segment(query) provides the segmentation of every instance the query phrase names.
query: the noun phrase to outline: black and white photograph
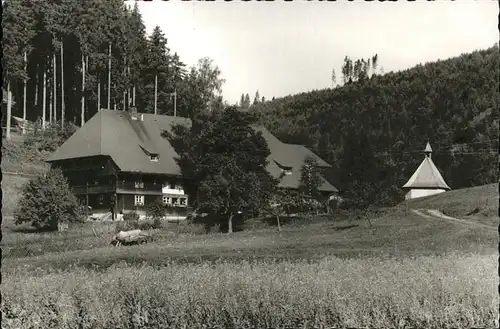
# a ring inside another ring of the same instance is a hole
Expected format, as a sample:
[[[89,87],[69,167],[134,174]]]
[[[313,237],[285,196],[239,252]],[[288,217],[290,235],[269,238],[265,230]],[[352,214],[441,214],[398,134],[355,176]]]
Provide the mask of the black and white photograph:
[[[500,97],[499,2],[494,0],[338,1],[302,0],[248,1],[156,0],[2,0],[1,286],[1,329],[109,329],[178,328],[191,329],[470,328],[499,328],[499,258],[499,101]]]

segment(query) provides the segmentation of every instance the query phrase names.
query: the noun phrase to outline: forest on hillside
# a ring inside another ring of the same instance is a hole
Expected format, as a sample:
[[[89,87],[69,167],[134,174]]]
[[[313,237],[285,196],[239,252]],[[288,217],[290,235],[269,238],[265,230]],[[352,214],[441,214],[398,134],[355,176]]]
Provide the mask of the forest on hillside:
[[[223,106],[221,87],[224,81],[220,77],[221,72],[209,58],[202,58],[195,66],[187,68],[174,50],[170,49],[164,32],[157,26],[150,35],[146,34],[145,26],[137,5],[129,7],[124,0],[93,1],[65,0],[35,1],[30,0],[2,0],[3,59],[3,94],[2,111],[32,121],[42,118],[47,122],[71,122],[80,126],[101,108],[125,110],[134,105],[142,112],[173,115],[175,105],[178,116],[191,116],[193,109],[215,108]]]
[[[498,166],[498,75],[499,59],[498,44],[491,48],[415,67],[404,71],[384,74],[376,69],[379,61],[377,55],[367,60],[352,60],[346,56],[341,72],[342,86],[298,94],[266,101],[257,91],[252,104],[249,94],[241,96],[240,107],[258,115],[261,122],[283,141],[307,146],[334,166],[326,176],[347,195],[370,203],[393,203],[403,199],[404,192],[401,188],[422,160],[424,146],[428,140],[434,149],[433,158],[448,184],[454,189],[496,182]],[[164,32],[157,26],[149,36],[137,6],[129,7],[124,0],[97,1],[61,0],[40,1],[26,0],[5,0],[3,4],[2,27],[3,119],[7,113],[33,121],[38,119],[61,126],[68,121],[80,126],[102,108],[122,110],[135,106],[142,112],[173,115],[175,106],[177,116],[192,117],[200,111],[226,108],[227,104],[221,96],[223,81],[219,68],[208,58],[201,58],[196,66],[187,68],[174,50],[170,49]],[[332,71],[332,80],[335,87],[336,75]]]
[[[249,110],[259,115],[260,119],[273,133],[286,142],[303,144],[314,150],[334,167],[329,174],[330,179],[348,196],[361,199],[368,203],[392,204],[405,199],[402,187],[423,159],[425,145],[429,140],[434,152],[432,157],[450,187],[455,189],[496,182],[498,167],[498,130],[499,50],[496,44],[491,48],[466,54],[453,58],[417,66],[401,72],[382,74],[372,74],[362,79],[347,79],[343,86],[293,95],[253,104]]]

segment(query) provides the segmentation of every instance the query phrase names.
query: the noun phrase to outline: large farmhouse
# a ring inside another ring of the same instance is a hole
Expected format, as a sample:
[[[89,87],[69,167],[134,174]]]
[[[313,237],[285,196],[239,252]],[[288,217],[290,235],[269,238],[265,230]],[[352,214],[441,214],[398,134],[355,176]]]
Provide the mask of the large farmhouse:
[[[189,119],[178,117],[109,110],[100,110],[47,159],[52,166],[60,168],[66,176],[73,191],[83,205],[89,206],[95,213],[109,213],[112,207],[115,214],[136,211],[143,214],[145,206],[156,198],[161,198],[169,210],[169,216],[184,218],[188,213],[189,197],[184,190],[186,178],[182,177],[180,169],[175,160],[177,154],[166,138],[162,137],[162,131],[171,131],[172,125],[179,124],[191,125]],[[321,169],[331,166],[304,146],[283,143],[263,127],[258,126],[254,128],[262,133],[268,144],[271,152],[267,169],[276,178],[282,176],[279,187],[297,189],[300,181],[300,170],[306,156],[315,157]],[[333,194],[338,190],[322,177],[321,191],[326,194]]]

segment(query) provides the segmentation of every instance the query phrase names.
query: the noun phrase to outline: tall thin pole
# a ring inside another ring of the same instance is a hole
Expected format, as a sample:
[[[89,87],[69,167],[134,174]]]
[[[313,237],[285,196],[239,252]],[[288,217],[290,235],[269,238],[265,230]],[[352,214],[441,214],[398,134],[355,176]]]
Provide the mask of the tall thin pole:
[[[127,98],[128,102],[127,103],[129,108],[131,105],[131,90],[130,85],[131,81],[129,80],[129,84],[127,90]],[[127,69],[127,74],[129,78],[130,79],[130,67],[128,64]]]
[[[38,92],[39,76],[39,72],[38,74],[39,69],[39,65],[37,62],[36,68],[35,85],[35,95],[34,106],[37,106],[38,104]]]
[[[124,88],[123,93],[123,109],[121,110],[125,111],[126,109],[126,92],[127,88]],[[124,62],[123,73],[124,78],[128,77],[127,76],[127,63],[126,58],[124,58]],[[126,86],[128,83],[127,81]]]
[[[137,106],[136,105],[136,87],[134,84],[133,89],[133,107]]]
[[[100,111],[100,106],[101,108],[100,102],[101,86],[101,78],[99,73],[98,83],[97,100],[97,111]]]
[[[12,102],[12,98],[11,83],[9,78],[6,79],[8,79],[7,86],[7,109],[6,128],[6,139],[9,140],[11,139],[11,116]]]
[[[57,82],[56,75],[56,56],[54,51],[53,56],[53,94],[54,96],[53,101],[54,121],[57,122]]]
[[[176,117],[176,99],[177,93],[176,95],[176,90],[174,90],[174,117]]]
[[[46,91],[47,83],[46,71],[47,69],[45,65],[44,69],[43,78],[43,94],[42,113],[42,130],[45,130],[46,112]]]
[[[157,112],[157,74],[155,74],[155,83],[154,100],[154,113],[156,116]]]
[[[89,72],[89,55],[87,55],[85,56],[85,60],[86,74],[90,73]],[[86,114],[88,111],[88,107],[86,107],[85,110]],[[88,115],[87,116],[88,118]]]
[[[23,84],[23,91],[24,95],[23,102],[23,118],[22,131],[22,135],[26,134],[25,133],[26,112],[26,108],[27,88],[27,83],[26,79],[24,79]],[[25,50],[24,55],[24,68],[26,75],[27,73],[27,54]]]
[[[52,91],[53,90],[50,85],[50,83],[49,84],[49,121],[50,125],[52,124],[53,116],[53,105],[52,100],[53,96]],[[50,82],[50,80],[48,81]]]
[[[64,60],[63,51],[63,41],[61,37],[61,55],[60,53],[61,59],[61,105],[62,109],[61,118],[61,128],[63,129],[64,127],[65,113],[64,84],[64,63],[63,58]]]
[[[82,55],[81,59],[82,65],[82,88],[81,107],[81,126],[83,126],[85,121],[85,73],[86,75],[85,58],[83,54]]]
[[[111,97],[110,99],[111,93],[111,43],[109,43],[108,50],[108,91],[107,108],[110,109],[111,109],[110,103]]]

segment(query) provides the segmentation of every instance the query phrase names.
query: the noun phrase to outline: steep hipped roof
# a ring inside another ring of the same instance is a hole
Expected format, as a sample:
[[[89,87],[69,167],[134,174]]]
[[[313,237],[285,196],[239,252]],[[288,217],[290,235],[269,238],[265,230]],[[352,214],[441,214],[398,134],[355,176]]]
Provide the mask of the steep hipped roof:
[[[265,128],[261,126],[254,126],[254,129],[261,132],[266,141],[271,152],[271,154],[268,158],[268,163],[267,170],[273,177],[277,178],[281,176],[283,172],[283,168],[291,168],[290,173],[283,176],[279,184],[280,187],[287,188],[298,188],[300,184],[301,168],[307,155],[310,156],[317,160],[319,166],[323,168],[329,168],[332,166],[304,146],[300,145],[283,143]],[[321,176],[322,183],[319,189],[326,192],[338,192],[338,189],[336,188]]]
[[[302,145],[292,144],[287,144],[282,142],[268,131],[267,129],[262,126],[256,125],[252,127],[257,131],[261,132],[263,136],[266,140],[270,149],[272,155],[272,159],[279,163],[281,165],[287,167],[294,167],[302,165],[306,156],[310,156],[315,159],[320,167],[325,168],[329,168],[332,166],[329,164],[314,153]]]
[[[447,185],[439,171],[433,162],[430,156],[432,150],[429,143],[427,143],[425,150],[426,155],[424,159],[413,175],[410,178],[403,188],[415,188],[438,189],[449,189],[451,188]]]
[[[132,120],[129,112],[108,110],[99,111],[49,157],[48,162],[100,155],[110,156],[121,171],[177,175],[181,174],[180,169],[175,161],[177,154],[168,141],[160,135],[163,130],[171,130],[172,125],[177,124],[190,125],[190,120],[185,118],[150,114],[142,114],[142,120]],[[255,131],[261,131],[271,151],[267,168],[271,175],[276,178],[284,172],[279,166],[290,168],[292,173],[284,176],[280,183],[280,187],[298,188],[300,180],[300,170],[306,156],[310,156],[316,159],[320,167],[332,167],[308,149],[301,145],[287,144],[283,143],[262,126],[254,126]],[[323,184],[319,187],[321,191],[337,192],[337,189],[322,177]],[[159,154],[158,162],[150,161],[149,154]]]
[[[108,110],[100,110],[61,146],[51,156],[48,160],[50,162],[60,160],[100,155],[110,156],[121,170],[127,172],[136,172],[180,175],[180,169],[174,159],[177,155],[168,141],[160,135],[163,130],[170,130],[173,123],[185,124],[190,121],[184,118],[149,114],[143,114],[143,120],[132,120],[128,112]],[[150,161],[148,154],[159,154],[159,162]]]

